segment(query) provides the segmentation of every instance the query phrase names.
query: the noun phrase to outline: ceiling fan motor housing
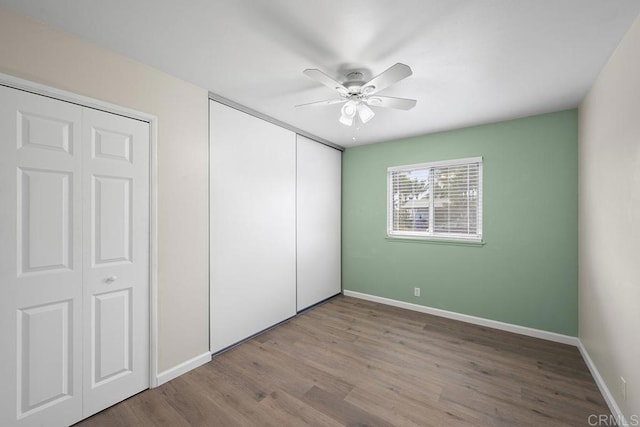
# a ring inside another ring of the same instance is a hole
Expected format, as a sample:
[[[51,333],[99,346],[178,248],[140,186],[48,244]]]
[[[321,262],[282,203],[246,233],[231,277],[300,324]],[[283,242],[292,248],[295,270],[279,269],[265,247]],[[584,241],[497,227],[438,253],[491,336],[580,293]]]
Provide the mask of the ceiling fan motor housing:
[[[363,73],[356,71],[347,74],[346,76],[347,80],[342,85],[349,90],[349,95],[358,95],[362,93],[363,86],[365,83]]]

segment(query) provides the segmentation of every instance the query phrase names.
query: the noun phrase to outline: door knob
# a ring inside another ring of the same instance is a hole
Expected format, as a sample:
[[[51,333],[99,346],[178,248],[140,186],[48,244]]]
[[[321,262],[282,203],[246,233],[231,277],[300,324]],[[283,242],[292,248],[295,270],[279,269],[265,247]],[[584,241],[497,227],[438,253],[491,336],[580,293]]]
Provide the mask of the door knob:
[[[106,278],[105,278],[104,282],[108,284],[115,282],[117,280],[117,276],[113,275],[114,276],[110,276]]]

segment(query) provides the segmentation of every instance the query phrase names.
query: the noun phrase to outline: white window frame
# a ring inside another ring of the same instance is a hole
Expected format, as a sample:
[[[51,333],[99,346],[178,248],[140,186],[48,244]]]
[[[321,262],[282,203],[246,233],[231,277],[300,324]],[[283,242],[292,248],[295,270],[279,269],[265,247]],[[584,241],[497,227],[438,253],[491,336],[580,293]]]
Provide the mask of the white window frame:
[[[483,243],[483,232],[482,228],[483,220],[483,157],[470,157],[465,158],[432,162],[389,167],[387,170],[387,237],[392,238],[424,240],[481,243]],[[394,172],[408,172],[417,170],[451,166],[471,164],[472,163],[478,163],[478,187],[479,191],[478,198],[477,233],[472,235],[446,232],[433,232],[434,214],[434,209],[435,197],[430,197],[431,203],[429,211],[429,228],[425,231],[399,231],[393,229],[393,183],[392,177]]]

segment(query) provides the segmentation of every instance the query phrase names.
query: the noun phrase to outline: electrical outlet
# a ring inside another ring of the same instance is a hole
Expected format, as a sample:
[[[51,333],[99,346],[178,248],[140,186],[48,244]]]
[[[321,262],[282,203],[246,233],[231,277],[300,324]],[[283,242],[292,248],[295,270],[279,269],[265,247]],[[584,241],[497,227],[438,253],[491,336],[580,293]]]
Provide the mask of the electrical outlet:
[[[627,399],[627,383],[625,379],[621,376],[620,378],[621,382],[621,387],[622,397],[625,402]]]
[[[419,297],[421,293],[421,289],[417,287],[415,288],[414,289],[414,295],[415,297]]]

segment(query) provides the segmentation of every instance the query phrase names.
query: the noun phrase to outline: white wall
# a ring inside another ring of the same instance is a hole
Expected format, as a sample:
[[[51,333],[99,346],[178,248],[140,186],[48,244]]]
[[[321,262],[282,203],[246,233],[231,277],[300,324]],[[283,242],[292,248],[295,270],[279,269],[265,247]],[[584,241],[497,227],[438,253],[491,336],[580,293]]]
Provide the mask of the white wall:
[[[208,96],[207,91],[84,41],[72,35],[60,32],[32,20],[0,9],[0,72],[155,115],[158,117],[158,169],[159,353],[158,368],[160,372],[208,351]]]
[[[606,65],[579,110],[579,337],[628,421],[640,416],[640,19],[637,19]],[[627,380],[627,401],[622,397],[621,375]]]

